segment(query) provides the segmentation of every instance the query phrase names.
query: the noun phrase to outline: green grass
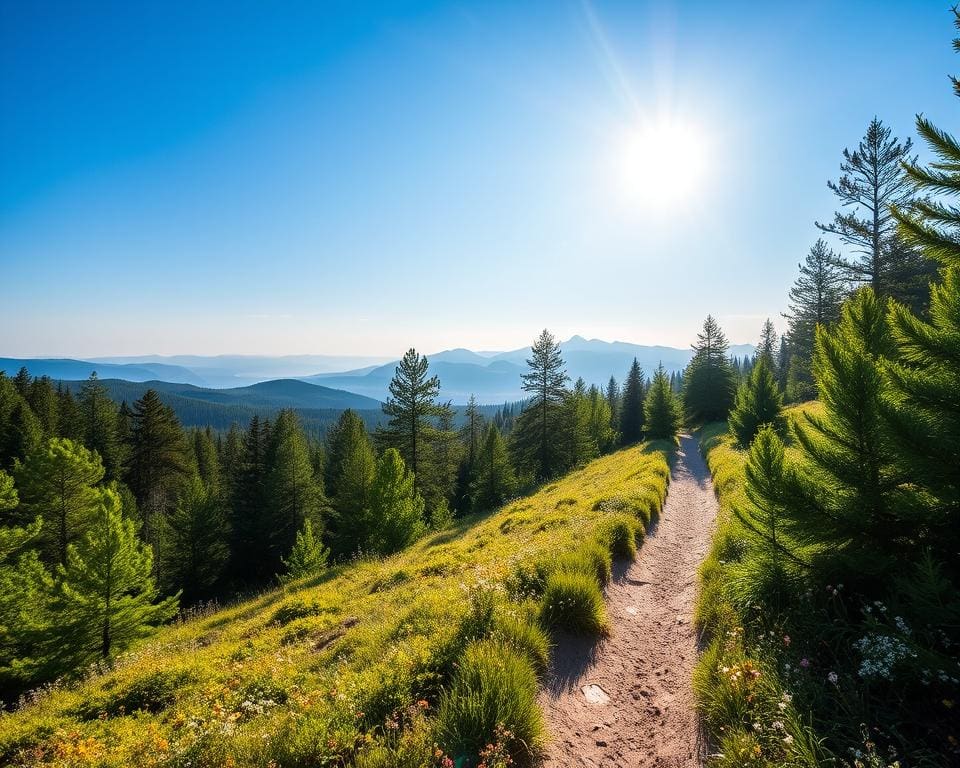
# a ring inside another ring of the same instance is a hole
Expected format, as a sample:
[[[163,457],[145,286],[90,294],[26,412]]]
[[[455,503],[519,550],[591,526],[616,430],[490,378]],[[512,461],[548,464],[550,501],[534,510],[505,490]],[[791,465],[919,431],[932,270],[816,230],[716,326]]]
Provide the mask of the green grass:
[[[467,649],[491,641],[525,665],[534,678],[546,667],[550,640],[532,619],[540,613],[537,589],[518,584],[525,564],[540,563],[539,592],[547,586],[549,564],[560,553],[586,553],[596,593],[608,559],[615,540],[610,531],[626,519],[647,520],[658,515],[666,492],[667,464],[663,452],[635,447],[611,454],[492,514],[459,520],[391,558],[363,560],[265,593],[245,602],[171,625],[116,660],[114,666],[71,686],[55,686],[34,696],[19,709],[0,714],[0,764],[14,766],[238,766],[421,765],[436,739],[439,702],[450,696]]]
[[[745,631],[746,621],[772,626],[772,616],[762,616],[769,592],[770,572],[752,548],[749,535],[731,510],[745,501],[744,476],[746,453],[738,449],[724,422],[705,425],[699,435],[721,507],[710,550],[700,569],[700,588],[694,616],[707,644],[694,672],[693,684],[700,711],[713,742],[712,756],[708,764],[714,768],[797,766],[813,768],[822,764],[827,757],[805,719],[797,712],[794,696],[798,684],[777,661],[781,657],[775,646],[791,642],[784,632],[771,629],[759,637]],[[785,410],[788,422],[799,417],[804,410],[815,410],[820,404],[810,403]]]
[[[581,570],[556,570],[548,575],[541,608],[541,619],[546,626],[561,629],[575,634],[594,635],[602,635],[608,631],[608,622],[602,592],[594,574]]]
[[[436,725],[437,740],[456,763],[463,764],[475,758],[497,736],[515,764],[522,767],[533,765],[545,742],[545,728],[541,711],[537,703],[538,680],[526,656],[511,646],[492,640],[474,642],[468,647],[459,663],[450,688],[441,696]]]

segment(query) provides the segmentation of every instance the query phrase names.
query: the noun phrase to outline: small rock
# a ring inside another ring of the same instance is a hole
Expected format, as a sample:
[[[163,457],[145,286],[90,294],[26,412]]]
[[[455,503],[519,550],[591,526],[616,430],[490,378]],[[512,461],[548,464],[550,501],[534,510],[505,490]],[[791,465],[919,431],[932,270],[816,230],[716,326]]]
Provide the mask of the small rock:
[[[607,741],[599,739],[595,741],[596,745],[600,747],[604,747],[608,746]]]

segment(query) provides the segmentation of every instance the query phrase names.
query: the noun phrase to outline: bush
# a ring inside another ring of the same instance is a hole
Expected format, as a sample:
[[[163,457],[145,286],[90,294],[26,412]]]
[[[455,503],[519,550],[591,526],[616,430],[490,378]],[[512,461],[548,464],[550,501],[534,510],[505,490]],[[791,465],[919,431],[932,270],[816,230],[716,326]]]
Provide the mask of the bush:
[[[560,628],[576,634],[598,635],[605,634],[607,630],[607,619],[602,593],[594,575],[583,571],[556,570],[548,576],[543,596],[540,615],[542,623],[549,627]]]
[[[551,565],[544,561],[539,560],[535,561],[523,561],[518,564],[509,578],[507,585],[510,594],[517,598],[523,599],[530,598],[538,598],[542,595],[546,585],[547,576],[552,569]]]
[[[533,665],[538,675],[545,675],[549,665],[551,643],[548,635],[536,621],[535,607],[530,603],[531,610],[526,606],[521,606],[516,610],[509,612],[502,610],[496,614],[493,624],[492,637],[524,654]]]
[[[642,542],[644,535],[643,525],[633,517],[626,515],[618,515],[603,521],[599,528],[598,534],[600,540],[609,550],[612,556],[619,559],[635,559],[638,545]]]
[[[581,546],[575,551],[566,553],[557,558],[552,568],[548,568],[548,574],[553,571],[561,571],[575,573],[583,573],[592,575],[601,586],[608,584],[612,576],[612,559],[609,549],[596,542]]]
[[[95,719],[104,713],[113,716],[143,712],[154,714],[162,712],[175,702],[178,691],[192,680],[193,676],[185,670],[167,669],[160,669],[137,678],[124,688],[105,698],[94,698],[84,703],[77,713],[82,719]]]
[[[538,682],[533,666],[526,656],[508,645],[491,640],[472,643],[465,651],[450,688],[441,698],[436,719],[436,740],[441,749],[453,757],[457,765],[476,765],[482,752],[489,744],[500,744],[517,766],[533,766],[543,745],[545,730],[541,712],[537,702]]]
[[[295,620],[310,616],[318,616],[327,613],[337,613],[339,609],[335,607],[321,604],[315,601],[308,601],[300,599],[284,603],[277,608],[272,617],[271,623],[283,626]]]

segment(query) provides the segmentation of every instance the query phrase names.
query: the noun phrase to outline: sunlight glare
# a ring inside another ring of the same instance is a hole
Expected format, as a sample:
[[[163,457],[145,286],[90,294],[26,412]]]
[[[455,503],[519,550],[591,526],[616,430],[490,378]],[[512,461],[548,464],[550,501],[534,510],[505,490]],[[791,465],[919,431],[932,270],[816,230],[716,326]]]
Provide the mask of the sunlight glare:
[[[626,137],[619,162],[622,190],[629,203],[633,206],[660,211],[678,206],[692,197],[702,184],[706,168],[706,143],[703,135],[693,124],[671,119],[660,119],[630,131]]]

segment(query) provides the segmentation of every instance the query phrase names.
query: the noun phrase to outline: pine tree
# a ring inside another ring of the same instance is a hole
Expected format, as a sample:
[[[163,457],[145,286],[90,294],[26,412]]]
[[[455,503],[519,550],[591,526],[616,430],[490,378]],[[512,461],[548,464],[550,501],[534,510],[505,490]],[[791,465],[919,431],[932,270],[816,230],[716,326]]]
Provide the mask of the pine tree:
[[[28,400],[29,392],[32,381],[29,371],[25,366],[22,366],[12,380],[14,387],[19,395],[26,401]]]
[[[221,471],[219,458],[212,432],[208,426],[205,430],[193,429],[190,442],[192,451],[193,461],[197,469],[197,473],[204,486],[215,495],[219,494],[221,490]]]
[[[738,390],[734,407],[729,416],[729,427],[741,447],[748,448],[756,435],[764,425],[772,425],[779,431],[783,431],[782,399],[770,368],[767,356],[761,354],[747,381],[741,384]]]
[[[32,411],[37,417],[44,438],[52,437],[58,435],[59,423],[58,404],[56,395],[51,379],[47,376],[34,378],[29,387],[26,399]]]
[[[236,484],[239,478],[243,462],[243,435],[236,423],[232,423],[224,439],[218,443],[218,452],[221,480],[221,489],[224,496],[229,502],[234,498]]]
[[[714,318],[708,314],[696,343],[692,345],[694,356],[684,372],[683,405],[687,420],[695,424],[726,419],[733,402],[737,377],[728,357],[728,341]]]
[[[41,425],[26,400],[16,394],[16,400],[11,411],[2,448],[2,452],[8,462],[8,466],[12,466],[17,459],[22,460],[37,449],[41,445],[43,438]]]
[[[636,358],[634,358],[625,380],[620,405],[620,437],[622,444],[627,445],[639,442],[642,437],[644,425],[644,375]]]
[[[496,508],[512,497],[516,493],[517,485],[506,444],[500,432],[494,424],[490,424],[487,428],[477,460],[477,473],[472,490],[473,500],[473,508],[482,511]]]
[[[407,471],[402,457],[396,449],[389,448],[379,457],[371,489],[368,510],[369,521],[367,528],[370,532],[369,547],[380,554],[389,554],[399,551],[417,539],[425,531],[423,498],[416,492],[413,474]]]
[[[297,533],[295,542],[288,558],[282,561],[286,571],[280,578],[280,582],[287,582],[321,573],[326,569],[330,554],[330,550],[324,547],[319,537],[314,536],[312,523],[309,519],[304,522],[302,530]]]
[[[122,469],[121,461],[122,457],[121,447],[117,437],[117,410],[106,389],[99,381],[94,371],[87,381],[81,385],[78,399],[84,444],[99,453],[104,464],[107,480],[119,480]]]
[[[608,400],[596,385],[592,385],[588,391],[587,396],[589,407],[589,414],[588,431],[592,445],[596,447],[598,454],[605,454],[613,448],[618,439],[618,435],[611,425],[612,419]]]
[[[424,478],[418,478],[426,459],[425,455],[434,427],[429,420],[439,415],[440,409],[435,402],[440,390],[440,382],[437,376],[428,377],[429,365],[427,358],[418,354],[415,349],[410,348],[401,360],[389,385],[390,396],[383,406],[383,411],[389,418],[387,427],[378,431],[378,438],[384,446],[397,448],[406,465],[413,474],[418,491]]]
[[[782,578],[785,559],[804,567],[809,566],[802,558],[797,556],[798,545],[789,532],[796,525],[789,490],[790,484],[783,443],[772,425],[768,424],[760,428],[751,444],[745,469],[745,502],[736,504],[733,509],[735,515],[763,544],[762,550],[766,566],[773,566],[774,579]]]
[[[898,227],[898,233],[907,244],[921,250],[928,259],[949,267],[960,267],[960,209],[933,198],[925,199],[918,196],[905,205],[894,201],[891,213]],[[926,142],[936,160],[928,166],[921,166],[915,161],[905,163],[905,171],[920,195],[926,193],[932,196],[943,195],[949,197],[960,195],[960,144],[955,137],[936,127],[929,119],[921,115],[916,120],[917,133]],[[951,78],[955,94],[960,97],[960,78]],[[955,25],[960,30],[960,11],[953,9]],[[960,37],[954,40],[954,48],[960,51]]]
[[[921,301],[926,291],[925,266],[907,243],[899,239],[891,207],[902,208],[911,204],[915,189],[901,165],[910,161],[912,142],[909,138],[904,142],[893,136],[891,130],[875,117],[870,123],[856,150],[844,149],[840,180],[827,183],[840,202],[842,210],[835,213],[833,221],[827,224],[815,223],[820,230],[835,235],[854,250],[854,259],[837,258],[835,262],[846,280],[852,283],[870,285],[878,297],[892,296],[911,304],[916,304],[918,289]]]
[[[342,413],[329,438],[327,475],[330,479],[332,511],[329,527],[333,548],[338,555],[352,555],[358,553],[371,534],[366,528],[366,510],[376,462],[372,446],[363,421],[356,412],[348,409]]]
[[[69,387],[64,386],[63,382],[59,382],[57,388],[58,432],[57,436],[69,439],[75,442],[82,442],[84,437],[81,414],[77,403]]]
[[[98,658],[106,659],[125,649],[134,641],[149,634],[155,626],[171,618],[177,611],[178,596],[168,597],[156,603],[157,591],[152,578],[152,553],[149,547],[138,541],[132,521],[123,518],[119,496],[112,489],[102,489],[94,526],[80,541],[69,546],[66,565],[59,566],[55,603],[57,630],[51,634],[50,652],[62,660],[64,668],[78,668]]]
[[[46,659],[38,646],[50,629],[49,595],[53,585],[52,578],[39,559],[37,551],[30,547],[41,531],[42,519],[38,518],[24,527],[0,526],[0,690],[11,690],[25,687],[41,680]],[[0,518],[16,507],[18,502],[12,478],[0,469]]]
[[[563,406],[567,393],[565,384],[568,380],[559,344],[545,328],[532,347],[530,358],[526,361],[530,371],[522,375],[522,389],[531,394],[532,398],[517,420],[512,438],[513,449],[518,459],[517,463],[535,479],[547,479],[563,469],[564,457],[562,447],[557,439],[562,428]]]
[[[23,464],[18,464],[15,473],[20,491],[23,511],[30,519],[42,515],[44,523],[40,538],[49,562],[66,563],[68,545],[81,537],[95,519],[100,496],[95,487],[104,477],[104,468],[97,454],[64,438],[51,438],[42,446],[31,452]]]
[[[461,464],[458,469],[454,506],[457,511],[462,514],[469,512],[472,504],[471,490],[475,482],[479,455],[482,448],[485,432],[485,420],[474,395],[470,395],[464,414],[464,423],[460,430],[460,439],[463,447]]]
[[[793,426],[803,463],[796,475],[797,490],[789,495],[797,499],[795,517],[802,522],[803,538],[820,552],[820,573],[836,570],[841,577],[878,576],[889,570],[908,545],[910,505],[904,506],[903,481],[892,461],[893,449],[882,415],[882,402],[886,387],[882,372],[883,360],[893,351],[882,305],[870,288],[862,288],[843,307],[839,323],[833,329],[817,326],[814,356],[814,374],[823,408],[822,414],[808,412]]]
[[[269,532],[269,522],[267,514],[267,470],[266,455],[270,432],[269,422],[262,422],[255,414],[251,419],[243,438],[242,455],[238,473],[232,483],[231,552],[233,577],[236,581],[249,583],[265,577],[264,550],[266,538]]]
[[[788,383],[790,364],[793,353],[792,347],[786,335],[780,337],[780,343],[776,358],[776,368],[774,376],[778,389],[780,393],[785,393]]]
[[[275,573],[282,567],[281,559],[295,543],[296,535],[307,519],[318,527],[322,526],[326,502],[323,491],[322,476],[317,476],[311,463],[309,447],[298,418],[293,410],[281,410],[272,428],[265,459],[266,469],[266,512],[269,525],[265,541],[266,547],[265,578]]]
[[[671,389],[666,372],[661,363],[656,370],[645,399],[645,412],[646,434],[648,439],[673,439],[679,430],[681,421],[679,405],[675,396]]]
[[[160,535],[163,528],[162,518],[175,504],[179,485],[189,475],[190,469],[186,444],[182,430],[171,408],[163,404],[155,390],[149,389],[134,404],[131,417],[129,450],[125,466],[127,483],[135,495],[141,516],[143,539],[158,552],[162,550]]]
[[[613,431],[618,432],[620,428],[620,399],[621,395],[619,386],[614,376],[611,375],[606,387],[605,396],[610,412],[610,426]]]
[[[773,370],[776,365],[778,348],[777,344],[778,340],[778,336],[771,320],[767,318],[764,323],[761,332],[760,342],[757,348],[757,358],[765,358],[769,369]]]
[[[229,559],[230,530],[226,514],[217,492],[199,478],[195,477],[178,503],[169,520],[169,531],[164,541],[164,576],[172,591],[182,589],[185,602],[189,603],[214,595],[214,588],[223,576]]]
[[[926,167],[908,163],[907,172],[925,199],[915,201],[910,209],[894,209],[901,237],[919,250],[933,263],[938,261],[944,268],[942,284],[930,287],[929,321],[919,319],[905,307],[894,305],[887,316],[900,357],[886,368],[892,391],[885,410],[898,448],[897,459],[902,471],[928,495],[931,510],[923,528],[928,545],[939,551],[941,561],[952,564],[956,575],[956,554],[960,546],[960,462],[956,461],[960,453],[960,211],[935,196],[955,197],[960,194],[960,142],[920,115],[917,119],[917,132],[927,143],[936,161]],[[960,12],[954,8],[955,25],[960,29]],[[954,91],[960,97],[960,81],[953,79]],[[960,41],[955,41],[955,48],[960,51]]]
[[[818,239],[807,255],[805,263],[799,266],[799,275],[789,291],[789,311],[783,315],[787,319],[792,355],[788,376],[787,392],[790,400],[799,401],[811,399],[815,394],[811,367],[816,325],[831,325],[838,320],[844,293],[842,276],[836,264],[838,257],[828,247],[824,240]]]
[[[561,457],[557,470],[562,471],[584,464],[599,455],[599,447],[594,439],[591,427],[591,406],[584,379],[578,378],[572,391],[567,394],[561,407],[560,453]]]
[[[430,433],[427,459],[423,464],[423,470],[428,475],[419,485],[427,507],[430,525],[434,525],[434,513],[438,512],[445,517],[449,517],[449,504],[455,494],[458,470],[460,465],[463,452],[454,423],[455,412],[450,401],[438,407],[434,427]]]

